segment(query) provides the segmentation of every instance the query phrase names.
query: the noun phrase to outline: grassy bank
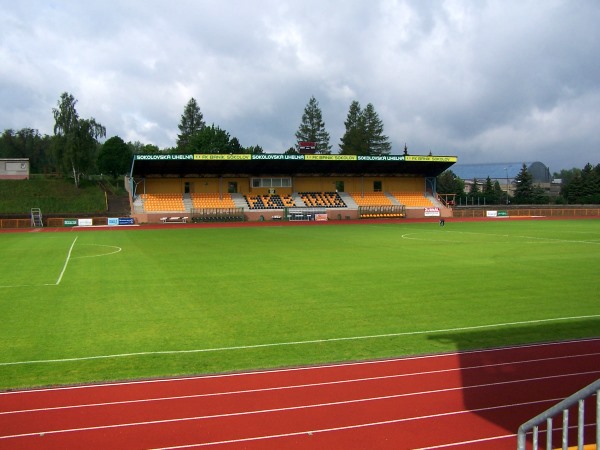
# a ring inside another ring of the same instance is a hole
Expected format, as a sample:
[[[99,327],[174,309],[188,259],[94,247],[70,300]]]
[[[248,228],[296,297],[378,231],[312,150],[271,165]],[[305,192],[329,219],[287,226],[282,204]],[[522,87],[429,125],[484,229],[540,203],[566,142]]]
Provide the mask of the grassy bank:
[[[99,188],[96,182],[84,181],[80,188],[76,188],[73,181],[59,178],[33,177],[28,180],[0,180],[0,214],[29,214],[32,208],[40,208],[44,214],[77,213],[98,213],[106,210],[105,196],[103,190]]]

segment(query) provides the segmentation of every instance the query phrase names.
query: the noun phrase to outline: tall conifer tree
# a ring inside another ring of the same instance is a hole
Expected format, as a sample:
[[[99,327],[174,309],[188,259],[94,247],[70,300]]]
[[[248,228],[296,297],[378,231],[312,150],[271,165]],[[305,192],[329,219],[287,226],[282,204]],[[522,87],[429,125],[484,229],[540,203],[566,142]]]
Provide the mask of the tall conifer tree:
[[[353,101],[350,105],[346,121],[344,122],[346,130],[344,135],[342,136],[340,144],[340,154],[365,154],[364,152],[366,145],[362,120],[362,112],[361,107],[358,101]]]
[[[368,104],[364,110],[362,110],[358,101],[353,101],[350,106],[347,118],[345,122],[346,132],[341,139],[340,148],[340,154],[371,155],[377,156],[390,154],[391,146],[387,136],[383,134],[383,124],[371,103]]]
[[[297,148],[299,148],[299,142],[315,142],[316,146],[316,153],[323,154],[331,154],[331,146],[329,142],[330,137],[325,128],[325,124],[322,117],[322,112],[319,106],[318,102],[314,96],[312,96],[304,110],[301,123],[295,135],[297,142]]]
[[[206,126],[203,120],[203,116],[195,99],[192,97],[186,105],[182,114],[180,123],[178,126],[180,133],[177,140],[177,150],[186,153],[191,151],[190,145],[192,138],[202,130]]]

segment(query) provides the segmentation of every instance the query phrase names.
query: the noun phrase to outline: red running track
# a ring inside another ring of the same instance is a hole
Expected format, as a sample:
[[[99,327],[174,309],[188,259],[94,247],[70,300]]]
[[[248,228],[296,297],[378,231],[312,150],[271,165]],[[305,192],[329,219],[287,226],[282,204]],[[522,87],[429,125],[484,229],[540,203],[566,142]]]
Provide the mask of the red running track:
[[[437,355],[255,372],[5,392],[0,392],[0,449],[148,449],[152,448],[285,449],[447,449],[516,449],[516,429],[520,424],[600,377],[600,338]]]

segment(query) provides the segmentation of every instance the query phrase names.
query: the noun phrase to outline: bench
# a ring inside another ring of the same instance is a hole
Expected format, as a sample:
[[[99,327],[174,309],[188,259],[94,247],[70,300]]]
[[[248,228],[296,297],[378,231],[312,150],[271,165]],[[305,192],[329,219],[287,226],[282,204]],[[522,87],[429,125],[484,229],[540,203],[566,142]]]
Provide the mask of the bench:
[[[182,217],[177,216],[173,217],[164,217],[160,218],[161,222],[166,223],[187,223],[188,217]]]

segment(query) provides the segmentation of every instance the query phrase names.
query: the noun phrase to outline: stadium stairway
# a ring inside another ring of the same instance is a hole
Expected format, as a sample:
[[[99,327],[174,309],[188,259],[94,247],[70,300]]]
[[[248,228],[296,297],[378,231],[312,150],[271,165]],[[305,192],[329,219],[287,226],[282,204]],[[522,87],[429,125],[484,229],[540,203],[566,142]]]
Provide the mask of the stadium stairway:
[[[232,192],[231,197],[235,205],[235,207],[240,208],[244,208],[242,209],[247,211],[248,207],[245,200],[243,195],[239,193],[233,193]]]
[[[357,204],[354,200],[351,195],[345,192],[338,192],[338,194],[342,200],[343,200],[347,207],[347,208],[354,209],[358,209],[358,205]]]
[[[398,199],[388,192],[385,192],[386,197],[388,198],[393,205],[401,205],[401,204],[398,200]]]
[[[297,207],[304,207],[306,206],[300,195],[296,192],[295,191],[292,195],[292,198],[294,202]]]
[[[193,202],[189,193],[184,193],[183,196],[183,202],[186,214],[187,213],[190,214],[193,207]]]

